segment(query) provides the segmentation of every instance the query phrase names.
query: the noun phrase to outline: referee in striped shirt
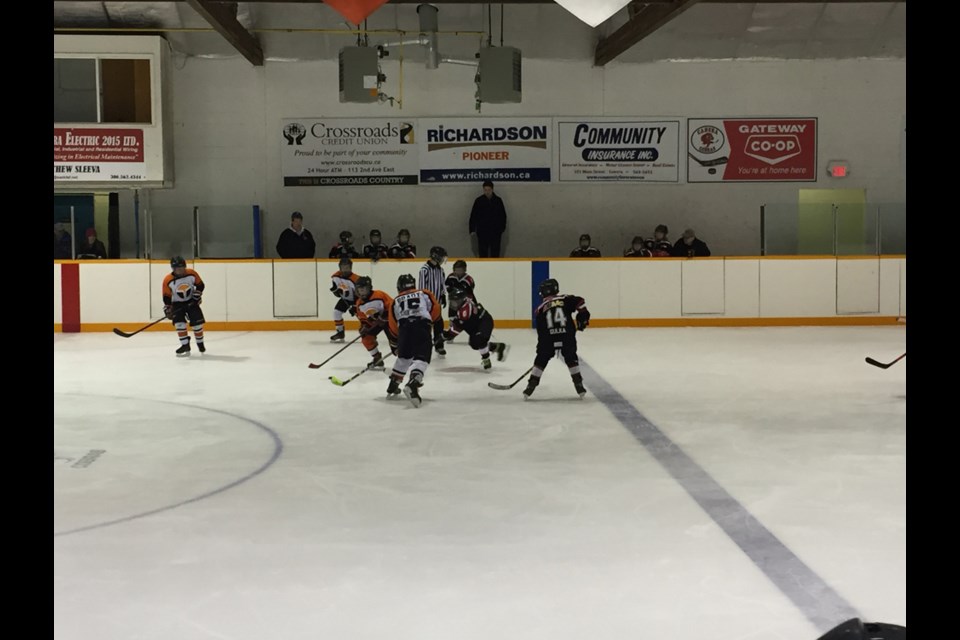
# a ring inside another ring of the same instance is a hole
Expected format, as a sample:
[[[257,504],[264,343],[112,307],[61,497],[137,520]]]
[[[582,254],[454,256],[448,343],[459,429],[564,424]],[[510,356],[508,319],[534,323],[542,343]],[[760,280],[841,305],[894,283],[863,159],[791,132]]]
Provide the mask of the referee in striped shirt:
[[[442,307],[446,307],[445,282],[445,275],[442,265],[446,262],[447,252],[443,247],[433,246],[430,250],[429,258],[419,271],[419,288],[431,292],[439,302]],[[433,330],[434,336],[434,345],[438,356],[445,356],[446,352],[444,347],[443,334],[443,317],[441,308],[441,316],[434,324]]]

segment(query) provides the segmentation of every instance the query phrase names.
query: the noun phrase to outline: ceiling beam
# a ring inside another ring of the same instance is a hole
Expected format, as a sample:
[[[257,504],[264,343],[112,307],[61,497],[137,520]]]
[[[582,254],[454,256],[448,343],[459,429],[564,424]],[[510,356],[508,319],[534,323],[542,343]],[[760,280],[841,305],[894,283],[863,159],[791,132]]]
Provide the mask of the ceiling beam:
[[[237,3],[211,2],[211,0],[186,0],[187,4],[206,20],[215,30],[255,66],[264,66],[264,57],[262,49],[256,38],[243,27],[237,20]]]
[[[611,61],[644,38],[681,14],[695,4],[699,0],[677,0],[672,2],[661,4],[646,4],[630,10],[630,19],[612,34],[598,42],[595,52],[595,66],[602,66]]]

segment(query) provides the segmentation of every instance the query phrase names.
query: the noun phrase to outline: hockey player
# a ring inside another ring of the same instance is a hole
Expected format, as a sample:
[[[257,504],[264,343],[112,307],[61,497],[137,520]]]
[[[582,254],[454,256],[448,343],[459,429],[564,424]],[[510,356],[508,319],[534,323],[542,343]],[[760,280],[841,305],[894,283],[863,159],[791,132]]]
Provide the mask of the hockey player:
[[[339,236],[340,242],[332,247],[329,253],[329,258],[334,259],[338,259],[343,257],[356,258],[360,257],[353,245],[353,237],[351,231],[343,230]]]
[[[411,258],[416,258],[416,246],[410,243],[410,232],[406,229],[401,229],[398,233],[397,242],[388,249],[388,257],[396,259]]]
[[[389,397],[400,393],[400,384],[409,370],[410,377],[402,391],[415,407],[419,408],[422,401],[418,390],[423,384],[423,379],[431,359],[431,331],[434,322],[440,318],[440,305],[432,293],[426,290],[416,288],[416,280],[411,274],[403,274],[398,278],[397,287],[398,293],[390,307],[389,324],[390,330],[398,337],[397,358],[394,364],[387,392]]]
[[[384,370],[383,358],[376,337],[381,331],[386,331],[390,352],[396,352],[396,336],[390,333],[388,322],[389,311],[394,299],[382,291],[373,289],[371,277],[362,276],[357,279],[355,286],[357,299],[356,304],[356,315],[361,324],[360,329],[361,341],[368,351],[372,358],[367,367],[371,369]]]
[[[388,247],[381,242],[381,232],[377,229],[372,229],[369,233],[369,237],[370,243],[363,246],[362,251],[362,256],[373,261],[376,261],[387,257]]]
[[[345,336],[343,313],[348,312],[352,315],[356,315],[356,309],[354,303],[356,298],[355,285],[359,277],[352,272],[352,260],[346,256],[340,258],[337,271],[332,274],[332,285],[330,290],[338,299],[333,312],[336,331],[330,339],[333,342],[344,342]]]
[[[582,234],[579,239],[578,247],[571,252],[569,257],[574,258],[596,258],[601,257],[600,251],[591,245],[591,238],[589,234]]]
[[[187,268],[185,258],[176,255],[171,260],[172,273],[166,275],[162,284],[162,295],[165,316],[171,320],[178,334],[180,346],[176,351],[177,357],[189,357],[191,352],[190,340],[187,328],[188,320],[194,333],[198,349],[202,353],[206,351],[204,340],[203,327],[205,320],[200,307],[202,294],[205,285],[197,272]]]
[[[489,341],[494,325],[494,321],[492,317],[482,306],[471,299],[467,290],[453,285],[447,292],[450,303],[450,308],[454,314],[451,319],[450,330],[444,333],[445,338],[452,339],[461,332],[467,333],[469,337],[469,346],[480,352],[482,368],[487,371],[491,370],[490,351],[496,353],[498,361],[505,361],[509,346],[504,343],[497,343]]]
[[[418,285],[420,289],[430,291],[439,302],[441,309],[446,306],[445,283],[445,275],[442,265],[446,262],[447,252],[443,247],[433,246],[430,250],[429,258],[419,271]],[[436,351],[439,356],[444,357],[446,353],[443,342],[443,321],[442,316],[435,321],[433,329],[433,340]]]
[[[652,257],[652,254],[650,250],[646,248],[644,239],[640,236],[635,236],[632,240],[631,247],[624,252],[624,257],[641,258]]]
[[[464,289],[472,301],[478,302],[474,292],[476,284],[473,278],[467,274],[467,263],[461,259],[454,262],[452,273],[446,279],[445,286],[448,290],[452,287],[458,287]],[[453,318],[455,311],[451,309],[449,317]]]
[[[654,237],[646,239],[644,243],[647,250],[651,252],[652,257],[672,257],[674,246],[667,237],[669,232],[667,225],[659,224],[655,229]]]
[[[577,352],[576,331],[583,331],[588,326],[590,315],[583,298],[574,295],[560,294],[558,281],[552,278],[543,281],[539,286],[539,291],[542,301],[536,311],[536,322],[538,341],[534,366],[526,388],[523,392],[524,399],[529,399],[538,385],[549,360],[555,356],[562,356],[567,365],[577,392],[582,399],[586,392],[579,367]]]

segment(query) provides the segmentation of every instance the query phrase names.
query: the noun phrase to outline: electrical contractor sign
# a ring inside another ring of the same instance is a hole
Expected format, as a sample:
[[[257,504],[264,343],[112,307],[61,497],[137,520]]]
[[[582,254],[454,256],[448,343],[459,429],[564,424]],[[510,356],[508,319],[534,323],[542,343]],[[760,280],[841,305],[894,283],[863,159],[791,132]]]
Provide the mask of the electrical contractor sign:
[[[403,121],[396,119],[312,119],[300,118],[296,119],[284,119],[278,137],[282,146],[281,159],[284,186],[340,186],[415,185],[419,183],[416,138],[416,127],[413,121]]]
[[[490,180],[496,182],[551,182],[551,120],[546,118],[444,118],[440,119],[419,119],[420,135],[420,180],[422,184],[443,184],[474,183]]]
[[[144,153],[144,134],[142,129],[124,128],[54,128],[54,182],[137,182],[160,179],[156,176],[148,176]]]
[[[750,119],[688,119],[688,182],[779,181],[817,181],[817,118],[754,118]]]
[[[615,181],[630,182],[679,182],[680,120],[649,121],[645,120],[582,120],[558,119],[559,182]]]

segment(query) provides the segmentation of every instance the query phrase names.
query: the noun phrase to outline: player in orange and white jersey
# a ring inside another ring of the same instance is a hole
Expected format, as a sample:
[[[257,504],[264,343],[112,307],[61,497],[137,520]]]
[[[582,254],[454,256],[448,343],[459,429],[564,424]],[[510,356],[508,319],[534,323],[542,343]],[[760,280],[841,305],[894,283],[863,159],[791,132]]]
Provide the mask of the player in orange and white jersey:
[[[352,259],[345,255],[339,262],[339,269],[331,275],[332,285],[330,291],[339,299],[334,309],[335,334],[329,339],[333,342],[343,342],[345,334],[343,316],[343,312],[348,312],[352,315],[356,314],[354,303],[356,299],[355,285],[359,277],[352,272]]]
[[[360,322],[361,341],[368,351],[372,359],[367,366],[372,369],[384,370],[383,357],[379,350],[378,342],[376,337],[380,332],[385,331],[391,352],[395,352],[397,343],[396,335],[390,332],[388,317],[394,299],[383,291],[373,289],[371,277],[363,276],[357,279],[355,286],[357,297],[355,305],[357,318]]]
[[[166,275],[162,284],[162,296],[164,304],[164,313],[172,322],[177,331],[181,346],[176,351],[177,357],[188,357],[191,351],[189,335],[187,329],[188,319],[200,353],[206,352],[203,330],[205,319],[200,308],[201,298],[205,285],[197,272],[187,268],[185,259],[179,255],[171,259],[172,272]]]
[[[430,362],[433,344],[432,333],[434,323],[441,318],[441,306],[432,292],[417,288],[417,280],[411,274],[405,274],[398,278],[397,287],[398,293],[391,306],[388,322],[390,330],[398,336],[397,359],[394,364],[389,385],[387,391],[388,397],[399,394],[400,384],[409,370],[410,375],[407,385],[403,388],[403,392],[415,407],[419,407],[422,401],[418,390],[423,384],[423,379]]]

